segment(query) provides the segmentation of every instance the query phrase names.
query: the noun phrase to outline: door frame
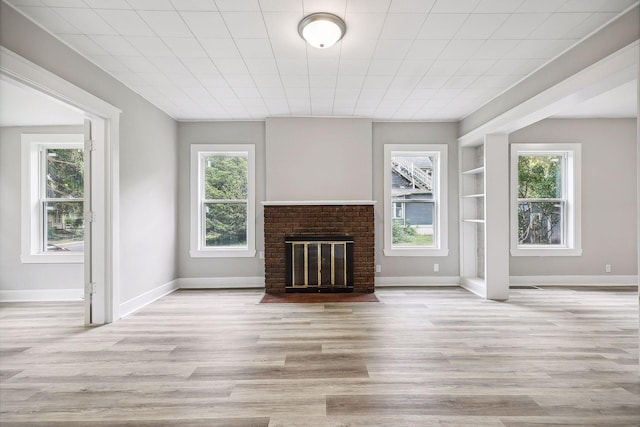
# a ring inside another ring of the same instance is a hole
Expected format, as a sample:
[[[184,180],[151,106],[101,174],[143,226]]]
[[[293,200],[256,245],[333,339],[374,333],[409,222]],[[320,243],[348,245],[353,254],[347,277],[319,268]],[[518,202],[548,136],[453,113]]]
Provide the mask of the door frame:
[[[119,123],[121,110],[6,48],[0,46],[0,76],[5,75],[20,83],[50,96],[83,112],[86,118],[92,122],[95,145],[94,160],[91,173],[95,220],[92,224],[91,249],[85,253],[91,259],[85,259],[85,264],[89,262],[92,270],[92,279],[95,284],[93,295],[92,318],[85,317],[85,323],[95,325],[110,323],[120,318],[119,307],[119,215]]]

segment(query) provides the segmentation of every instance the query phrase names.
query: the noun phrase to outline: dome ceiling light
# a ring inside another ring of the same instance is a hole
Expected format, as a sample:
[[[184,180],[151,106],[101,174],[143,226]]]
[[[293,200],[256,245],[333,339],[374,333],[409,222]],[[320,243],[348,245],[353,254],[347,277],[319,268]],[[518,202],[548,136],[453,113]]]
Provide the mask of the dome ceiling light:
[[[314,13],[303,18],[298,25],[298,31],[300,35],[307,43],[316,48],[324,49],[332,46],[343,37],[346,31],[346,23],[339,17],[329,13]]]

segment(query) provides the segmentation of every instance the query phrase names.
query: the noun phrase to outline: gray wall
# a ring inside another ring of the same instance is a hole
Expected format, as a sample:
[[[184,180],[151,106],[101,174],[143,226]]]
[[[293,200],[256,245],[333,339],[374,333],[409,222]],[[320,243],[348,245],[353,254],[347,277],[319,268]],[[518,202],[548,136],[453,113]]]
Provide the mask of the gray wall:
[[[41,134],[67,134],[83,132],[83,126],[58,126],[50,127],[40,126],[36,127],[0,127],[0,290],[32,290],[83,289],[84,267],[82,263],[70,264],[35,264],[31,263],[23,264],[20,259],[22,242],[21,235],[21,137],[22,133]]]
[[[559,275],[605,275],[605,264],[612,264],[612,275],[637,275],[637,235],[638,215],[636,201],[636,119],[548,119],[515,132],[509,136],[510,143],[559,143],[580,142],[582,146],[582,235],[583,255],[579,257],[510,257],[510,276]]]
[[[253,122],[180,122],[178,126],[178,136],[179,146],[178,159],[180,172],[178,181],[179,227],[178,261],[180,278],[235,277],[264,277],[264,261],[258,257],[258,252],[264,250],[264,226],[263,208],[261,201],[265,200],[265,122],[257,121]],[[189,254],[190,238],[190,147],[193,144],[255,144],[256,171],[256,256],[252,258],[191,258]]]
[[[334,118],[289,118],[280,117],[266,119],[266,195],[269,201],[367,200],[372,199],[372,171],[371,167],[372,151],[372,123],[370,119]]]
[[[120,155],[120,248],[121,302],[125,301],[177,278],[177,174],[177,123],[148,104],[135,94],[135,102],[128,108],[123,108],[121,124]]]
[[[376,263],[382,265],[382,273],[377,273],[379,277],[458,276],[458,225],[457,194],[458,190],[457,167],[457,136],[455,123],[373,123],[373,165],[373,199],[379,201],[376,205]],[[383,234],[383,149],[385,143],[403,144],[422,143],[448,143],[449,150],[449,256],[429,258],[403,257],[384,257],[382,252]],[[257,257],[253,258],[189,258],[189,202],[190,198],[189,179],[189,157],[191,144],[219,144],[248,143],[256,145],[256,195],[257,199],[256,222],[256,250],[264,250],[263,208],[260,202],[265,200],[266,152],[265,122],[204,122],[200,123],[182,122],[178,125],[179,153],[179,207],[179,276],[183,278],[214,277],[259,277],[264,275],[264,262]],[[440,273],[433,273],[433,263],[440,263]],[[354,165],[362,162],[362,158],[353,158]]]
[[[121,303],[173,280],[177,277],[176,253],[177,249],[177,122],[106,73],[2,2],[0,6],[0,41],[1,45],[122,110],[120,121],[120,195],[120,287]]]
[[[382,122],[373,122],[373,183],[376,216],[376,263],[382,266],[382,273],[376,273],[376,277],[451,276],[459,276],[458,177],[458,163],[457,124],[453,122],[447,123],[420,123],[410,122],[404,123]],[[383,221],[384,199],[384,144],[448,144],[448,234],[449,254],[445,257],[387,257],[383,256],[384,225]],[[433,267],[435,263],[439,264],[439,272],[434,274]]]

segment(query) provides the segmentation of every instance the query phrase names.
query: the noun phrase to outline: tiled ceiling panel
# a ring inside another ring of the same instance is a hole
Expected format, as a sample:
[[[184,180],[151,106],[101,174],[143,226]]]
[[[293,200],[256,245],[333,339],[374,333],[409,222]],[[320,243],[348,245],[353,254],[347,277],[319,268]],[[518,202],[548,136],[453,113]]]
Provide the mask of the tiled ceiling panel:
[[[634,4],[638,0],[5,0],[19,11],[177,120],[227,120],[260,119],[274,115],[365,116],[380,120],[460,120]],[[330,12],[344,18],[348,29],[343,39],[330,49],[318,50],[310,47],[298,36],[297,25],[304,16],[316,12]]]

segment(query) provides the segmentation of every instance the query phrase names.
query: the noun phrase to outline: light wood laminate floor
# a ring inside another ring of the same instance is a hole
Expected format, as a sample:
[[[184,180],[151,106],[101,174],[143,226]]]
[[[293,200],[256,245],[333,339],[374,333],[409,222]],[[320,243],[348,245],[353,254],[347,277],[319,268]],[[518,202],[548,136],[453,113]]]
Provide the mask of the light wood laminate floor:
[[[467,427],[640,426],[640,386],[638,360],[638,300],[637,291],[566,288],[512,290],[509,302],[484,301],[460,288],[377,290],[380,303],[258,304],[263,294],[258,291],[177,291],[114,324],[95,328],[83,328],[81,303],[9,303],[0,305],[0,419],[2,426],[253,426],[257,427],[298,426],[463,426]]]

